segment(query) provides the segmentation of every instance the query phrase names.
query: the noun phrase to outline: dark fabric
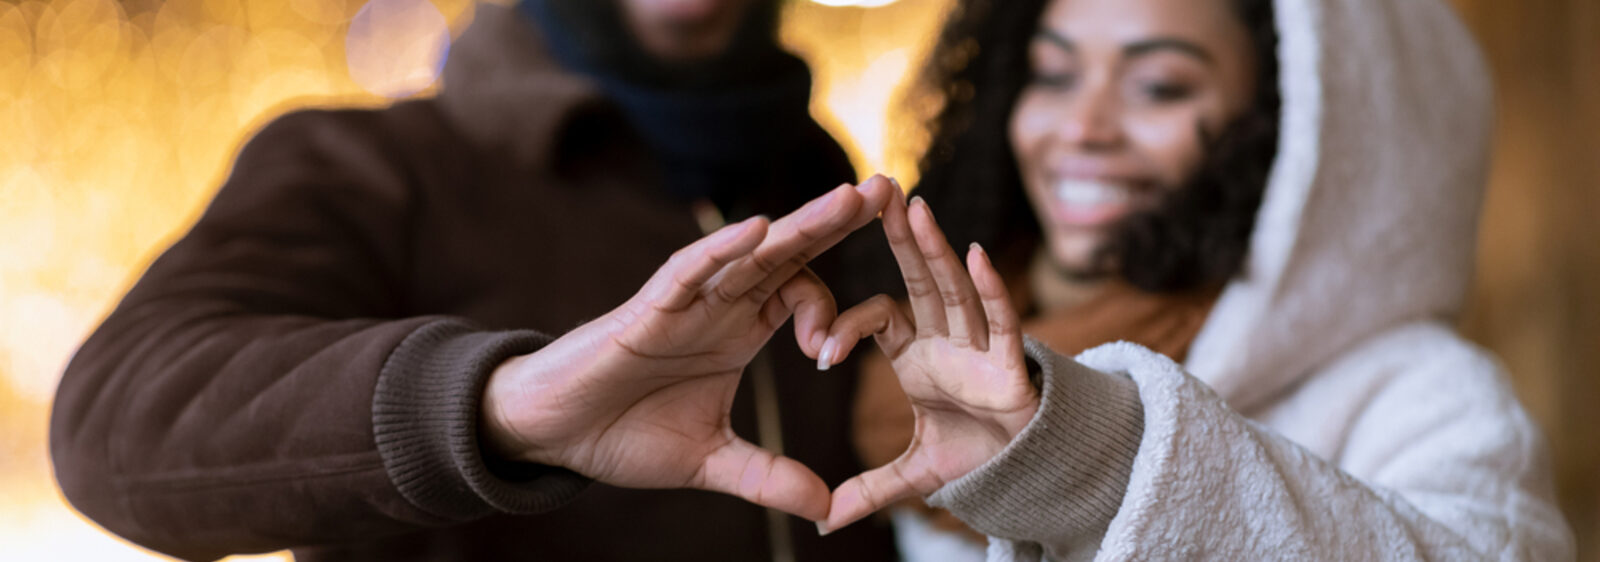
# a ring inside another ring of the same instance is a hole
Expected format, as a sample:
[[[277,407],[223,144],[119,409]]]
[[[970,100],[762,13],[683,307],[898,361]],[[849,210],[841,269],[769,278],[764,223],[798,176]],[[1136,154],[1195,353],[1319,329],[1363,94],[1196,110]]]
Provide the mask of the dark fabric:
[[[51,451],[60,485],[73,505],[102,526],[140,545],[191,560],[293,547],[301,560],[516,560],[761,559],[769,556],[764,510],[734,498],[707,492],[626,490],[595,484],[575,494],[583,480],[558,470],[493,462],[474,455],[476,392],[497,358],[534,350],[553,337],[622,303],[675,250],[700,236],[687,204],[665,195],[653,180],[654,161],[590,82],[555,68],[545,60],[537,35],[506,9],[485,5],[453,50],[441,96],[377,110],[303,111],[268,124],[241,152],[229,177],[194,228],[161,255],[75,356],[63,378],[51,420]],[[852,376],[819,377],[782,332],[770,348],[776,364],[787,452],[836,485],[861,469],[847,449]],[[850,178],[842,153],[814,126],[791,134],[822,146],[814,160],[797,159],[754,178],[740,206],[775,214]],[[859,525],[819,540],[808,523],[795,519],[793,537],[801,560],[886,560],[894,555],[885,529]],[[736,433],[755,438],[750,391],[741,387],[731,417]],[[836,266],[816,264],[825,279],[838,277]]]
[[[476,436],[483,390],[495,367],[511,357],[537,351],[550,341],[550,337],[531,331],[486,332],[462,323],[441,321],[422,326],[399,344],[385,362],[373,397],[374,439],[391,478],[404,497],[423,510],[449,521],[466,521],[499,512],[536,513],[551,510],[571,500],[591,482],[586,478],[561,468],[532,465],[517,471],[515,463],[485,459]]]
[[[565,67],[593,79],[607,99],[617,104],[625,119],[657,157],[668,190],[682,199],[709,198],[726,210],[748,190],[764,188],[744,181],[787,158],[817,159],[817,152],[836,150],[831,146],[808,142],[792,133],[815,126],[808,113],[811,84],[810,72],[801,60],[778,49],[770,29],[763,30],[761,23],[745,24],[756,34],[732,49],[745,57],[737,60],[712,60],[693,70],[704,77],[698,84],[659,83],[638,70],[603,63],[611,58],[595,51],[629,43],[621,28],[615,17],[604,17],[616,7],[606,2],[565,4],[565,12],[548,0],[528,0],[519,4],[519,13],[538,27],[554,58]],[[761,12],[746,17],[760,20]]]

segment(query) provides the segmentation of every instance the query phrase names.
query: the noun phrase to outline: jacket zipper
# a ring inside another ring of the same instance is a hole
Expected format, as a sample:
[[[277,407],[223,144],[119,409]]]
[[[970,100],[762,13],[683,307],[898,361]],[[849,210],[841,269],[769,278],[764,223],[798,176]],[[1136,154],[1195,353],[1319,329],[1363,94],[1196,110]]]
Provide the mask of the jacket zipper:
[[[754,358],[746,370],[746,375],[751,378],[754,394],[758,445],[780,456],[785,454],[782,436],[782,425],[774,372],[770,356],[763,348]],[[769,545],[773,562],[795,562],[796,558],[790,527],[788,515],[776,509],[766,508]],[[705,199],[698,199],[692,205],[694,217],[703,234],[708,235],[725,225],[725,219],[715,205]]]

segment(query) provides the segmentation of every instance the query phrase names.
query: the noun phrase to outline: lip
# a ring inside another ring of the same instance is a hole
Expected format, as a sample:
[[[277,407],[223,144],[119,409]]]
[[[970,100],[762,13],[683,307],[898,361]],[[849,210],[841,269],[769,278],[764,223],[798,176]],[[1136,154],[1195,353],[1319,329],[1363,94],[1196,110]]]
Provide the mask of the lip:
[[[1146,196],[1140,182],[1124,178],[1072,176],[1050,176],[1044,181],[1042,199],[1046,204],[1049,216],[1060,226],[1087,228],[1098,228],[1108,226],[1135,210]]]

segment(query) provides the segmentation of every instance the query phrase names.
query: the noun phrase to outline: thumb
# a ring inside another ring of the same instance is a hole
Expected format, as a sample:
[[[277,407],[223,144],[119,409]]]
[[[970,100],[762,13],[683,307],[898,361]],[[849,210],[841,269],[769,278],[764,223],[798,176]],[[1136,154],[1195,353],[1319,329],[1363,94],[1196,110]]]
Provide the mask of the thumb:
[[[941,484],[931,472],[910,470],[909,453],[885,465],[860,474],[841,484],[832,494],[827,520],[818,530],[824,534],[830,533],[891,505],[899,500],[918,495],[919,486],[913,483],[913,479],[919,480],[920,489],[936,490]]]
[[[806,355],[815,358],[820,352],[830,325],[835,321],[837,306],[830,289],[808,268],[803,266],[791,279],[781,286],[776,296],[784,310],[793,312],[797,342]]]
[[[699,472],[699,479],[693,487],[733,495],[762,506],[772,508],[814,521],[823,521],[828,515],[830,495],[826,483],[810,469],[794,459],[778,455],[734,436],[730,441],[707,456]]]

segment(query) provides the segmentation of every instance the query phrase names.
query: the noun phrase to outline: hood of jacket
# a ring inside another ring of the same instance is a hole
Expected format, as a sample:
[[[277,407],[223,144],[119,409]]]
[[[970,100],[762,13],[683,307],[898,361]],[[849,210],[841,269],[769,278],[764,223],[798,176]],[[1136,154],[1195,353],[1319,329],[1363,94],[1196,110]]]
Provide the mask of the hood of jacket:
[[[1256,222],[1244,271],[1224,291],[1189,352],[1187,368],[1218,391],[1235,409],[1247,412],[1273,399],[1342,353],[1392,328],[1422,320],[1452,321],[1463,303],[1471,279],[1478,219],[1486,176],[1492,124],[1491,76],[1475,42],[1456,14],[1441,0],[1275,0],[1282,111],[1278,153]]]

